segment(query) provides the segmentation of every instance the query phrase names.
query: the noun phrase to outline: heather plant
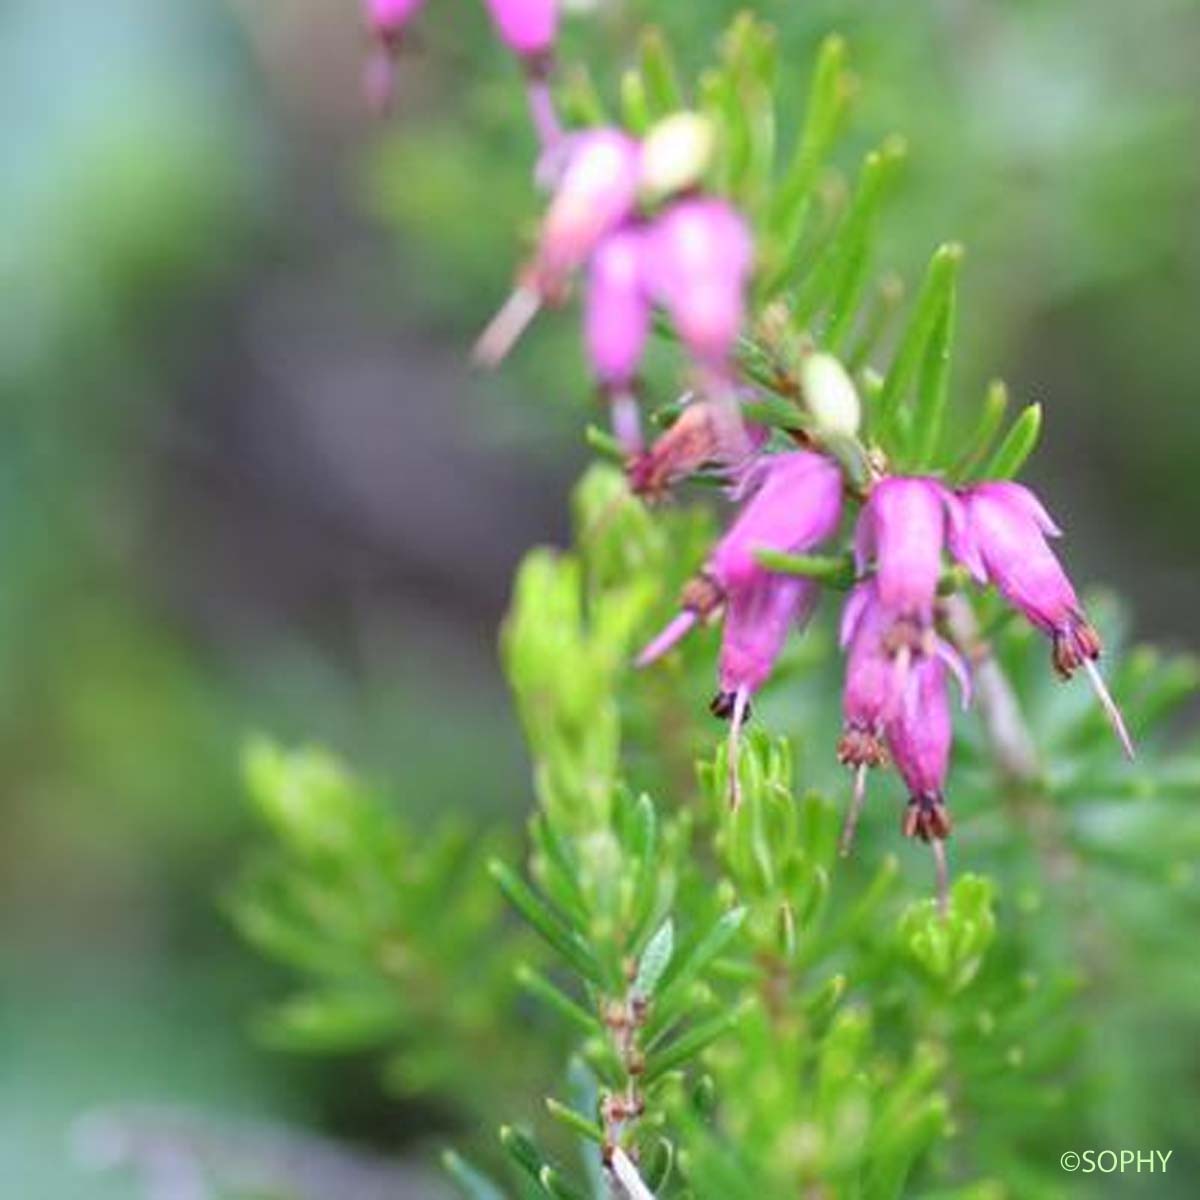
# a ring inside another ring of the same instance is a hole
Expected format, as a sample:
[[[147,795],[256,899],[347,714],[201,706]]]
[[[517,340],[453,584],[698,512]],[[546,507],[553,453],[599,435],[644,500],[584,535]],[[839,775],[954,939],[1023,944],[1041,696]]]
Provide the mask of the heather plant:
[[[1187,804],[1200,782],[1200,746],[1175,736],[1171,717],[1195,690],[1194,665],[1125,644],[1121,607],[1103,594],[1081,600],[1051,542],[1060,532],[1039,498],[1016,479],[1041,434],[1043,408],[1029,403],[1013,414],[1002,382],[976,400],[952,394],[960,246],[938,246],[910,298],[878,258],[877,233],[906,146],[890,137],[846,177],[837,150],[858,88],[842,38],[828,36],[811,66],[778,62],[772,28],[744,13],[718,37],[716,61],[689,85],[659,32],[642,32],[615,105],[554,62],[555,4],[487,4],[525,79],[540,154],[529,169],[547,198],[513,289],[474,347],[479,366],[497,370],[542,309],[581,303],[583,359],[603,416],[585,430],[596,459],[574,489],[572,546],[531,551],[518,571],[500,646],[529,750],[535,802],[525,835],[453,823],[422,833],[323,751],[252,746],[246,776],[275,841],[234,888],[230,910],[247,939],[293,968],[304,985],[264,1023],[276,1043],[325,1050],[378,1047],[391,1084],[459,1113],[463,1133],[443,1161],[465,1197],[1050,1196],[1065,1190],[1059,1154],[1118,1136],[1104,1090],[1131,1048],[1111,1039],[1123,990],[1115,947],[1146,936],[1140,979],[1169,968],[1173,931],[1145,928],[1144,889],[1172,890],[1183,913],[1198,901],[1188,863],[1200,826]],[[421,5],[373,3],[367,90],[381,104],[405,65],[404,32]],[[812,77],[798,130],[786,139],[776,99],[779,76],[804,70]],[[650,346],[666,355],[671,369],[639,379]],[[1124,1113],[1124,1144],[1145,1113]]]

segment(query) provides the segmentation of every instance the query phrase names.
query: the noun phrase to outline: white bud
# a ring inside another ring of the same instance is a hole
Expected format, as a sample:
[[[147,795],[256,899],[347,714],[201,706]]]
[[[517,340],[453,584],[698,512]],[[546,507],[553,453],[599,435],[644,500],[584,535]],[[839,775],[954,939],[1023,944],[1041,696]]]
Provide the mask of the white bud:
[[[701,181],[711,162],[715,139],[714,129],[710,119],[693,111],[681,111],[661,119],[643,137],[641,166],[642,186],[646,194],[654,198],[663,198],[691,188]]]
[[[800,369],[800,381],[805,403],[815,421],[819,435],[833,435],[852,438],[857,435],[861,421],[861,404],[854,384],[840,361],[830,354],[813,353],[805,356]]]

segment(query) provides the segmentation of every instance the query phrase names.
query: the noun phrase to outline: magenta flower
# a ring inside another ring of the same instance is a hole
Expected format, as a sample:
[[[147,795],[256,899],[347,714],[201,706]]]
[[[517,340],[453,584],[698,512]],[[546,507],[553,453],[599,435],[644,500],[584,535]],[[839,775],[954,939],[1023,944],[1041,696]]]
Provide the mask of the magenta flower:
[[[366,20],[371,33],[382,41],[397,38],[415,14],[423,7],[425,0],[366,0],[365,7]]]
[[[914,669],[912,693],[896,707],[886,724],[886,739],[891,756],[908,790],[909,798],[902,825],[903,836],[919,838],[932,846],[937,866],[939,904],[944,912],[947,904],[947,867],[943,843],[952,829],[944,794],[952,737],[952,729],[945,665],[939,657],[922,658]]]
[[[513,52],[525,59],[545,58],[552,49],[557,31],[558,0],[485,0],[500,37]]]
[[[552,162],[557,159],[563,136],[549,87],[553,45],[557,34],[559,0],[485,0],[502,41],[522,60],[525,71],[527,95],[531,116],[541,144],[543,165],[552,171]]]
[[[594,377],[611,407],[615,434],[628,455],[640,454],[642,443],[637,401],[634,391],[636,376],[650,328],[651,306],[644,285],[642,265],[644,238],[641,228],[628,226],[608,235],[597,248],[589,264],[584,303],[584,339]]]
[[[636,665],[645,667],[675,645],[697,623],[725,615],[718,696],[713,703],[714,714],[730,717],[729,786],[733,805],[739,804],[738,748],[751,697],[766,680],[794,622],[807,618],[819,592],[806,580],[774,574],[757,562],[756,552],[767,549],[796,553],[813,548],[836,530],[841,514],[842,492],[840,471],[830,460],[807,451],[781,454],[764,461],[752,494],[734,523],[715,547],[703,572],[684,589],[681,613],[641,652]]]
[[[853,793],[840,842],[842,856],[849,853],[865,801],[868,769],[885,765],[887,757],[883,736],[885,721],[892,704],[894,671],[883,641],[886,622],[872,582],[861,582],[851,592],[843,611],[840,644],[848,652],[843,697],[843,730],[837,746],[837,760],[854,771]]]
[[[476,344],[475,358],[484,365],[495,366],[504,358],[544,302],[560,302],[574,273],[585,263],[602,240],[631,217],[637,198],[639,155],[638,142],[617,129],[601,128],[571,137],[563,169],[542,224],[534,262]]]
[[[750,699],[768,679],[793,627],[806,625],[819,597],[817,584],[807,579],[764,572],[752,583],[728,592],[719,662],[719,689],[710,706],[712,714],[730,721],[727,761],[730,802],[735,809],[741,804],[739,756],[742,729],[750,711]]]
[[[365,0],[365,19],[374,44],[363,70],[363,90],[369,105],[373,111],[383,113],[389,109],[394,95],[395,81],[395,61],[405,29],[417,12],[423,7],[425,0]]]
[[[744,219],[728,202],[719,199],[689,197],[676,202],[653,225],[650,271],[651,287],[655,298],[667,309],[685,347],[697,362],[708,371],[727,378],[736,342],[745,317],[745,295],[754,257],[752,236]]]
[[[854,770],[854,788],[840,844],[842,855],[849,853],[865,801],[867,770],[887,764],[888,756],[885,735],[889,723],[921,708],[921,670],[898,673],[889,651],[890,618],[879,599],[876,583],[864,581],[855,586],[843,610],[840,640],[848,655],[843,700],[843,731],[837,747],[838,761]],[[970,695],[970,681],[964,662],[952,646],[929,631],[930,655],[918,662],[937,661],[942,674],[948,666],[957,678],[965,705]]]
[[[756,558],[757,552],[764,549],[797,554],[819,545],[838,528],[842,506],[842,479],[840,469],[826,456],[806,451],[794,451],[771,456],[761,461],[761,469],[747,485],[750,497],[710,558],[709,571],[726,591],[752,582],[763,570]]]
[[[1002,481],[981,484],[968,490],[963,498],[969,525],[969,536],[978,549],[980,564],[979,577],[994,584],[1007,601],[1053,641],[1052,660],[1062,678],[1070,678],[1079,667],[1083,666],[1128,757],[1133,758],[1133,746],[1123,719],[1096,666],[1102,648],[1099,635],[1086,618],[1074,588],[1046,539],[1059,536],[1061,532],[1032,491],[1017,483]]]
[[[950,532],[952,550],[966,565],[978,570],[978,560],[965,529],[965,517],[960,503],[951,491],[935,479],[919,477],[891,477],[876,483],[860,516],[856,531],[855,552],[859,572],[865,570],[871,558],[875,558],[878,598],[885,611],[896,620],[912,622],[922,629],[930,627],[942,565],[942,554]]]

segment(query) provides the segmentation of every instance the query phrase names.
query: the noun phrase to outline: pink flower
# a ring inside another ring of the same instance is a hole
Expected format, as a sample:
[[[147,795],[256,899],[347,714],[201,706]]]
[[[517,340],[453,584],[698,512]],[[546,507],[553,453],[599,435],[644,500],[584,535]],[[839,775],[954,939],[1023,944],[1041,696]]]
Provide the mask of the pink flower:
[[[554,174],[564,140],[549,85],[552,62],[552,52],[557,30],[559,0],[485,0],[502,41],[522,60],[525,71],[527,98],[532,119],[542,147],[541,171]]]
[[[742,729],[750,711],[750,699],[768,679],[793,627],[806,625],[819,597],[819,589],[811,580],[763,572],[753,583],[730,591],[727,598],[719,663],[719,689],[710,706],[712,713],[730,722],[727,756],[728,785],[731,805],[736,809],[741,803],[739,756]]]
[[[753,695],[766,682],[794,624],[805,624],[819,596],[819,590],[813,580],[765,572],[750,585],[731,591],[726,606],[719,663],[719,692],[712,705],[714,712],[723,716],[727,715],[739,694]]]
[[[604,127],[571,137],[565,163],[541,227],[535,259],[517,287],[475,345],[475,358],[484,365],[495,366],[504,358],[544,302],[560,302],[575,271],[582,267],[605,236],[617,229],[632,215],[637,199],[639,155],[638,143],[620,130]]]
[[[627,454],[634,455],[643,448],[634,384],[651,324],[651,306],[644,287],[642,265],[644,241],[642,229],[630,225],[608,235],[597,248],[589,264],[584,303],[584,339],[593,374],[612,408],[615,433]]]
[[[753,241],[745,220],[728,202],[719,199],[690,197],[680,200],[665,211],[654,224],[650,266],[651,287],[656,299],[668,310],[683,343],[697,362],[707,369],[727,375],[745,314],[745,294],[753,263]]]
[[[382,39],[387,39],[398,35],[418,11],[423,7],[425,0],[366,0],[365,9],[368,26],[373,34]]]
[[[363,68],[363,89],[368,105],[374,112],[385,113],[391,106],[395,88],[395,62],[406,27],[424,4],[425,0],[365,0],[365,17],[374,46]]]
[[[875,557],[878,598],[885,611],[895,619],[910,621],[925,629],[932,623],[934,604],[942,569],[942,557],[949,530],[955,555],[973,567],[978,563],[965,528],[964,515],[958,499],[938,480],[920,477],[891,477],[876,483],[860,516],[856,531],[855,552],[860,573]]]
[[[749,485],[757,484],[732,526],[718,544],[709,562],[709,571],[726,591],[747,584],[763,571],[756,558],[757,552],[764,549],[796,554],[812,548],[831,536],[840,522],[842,505],[842,479],[840,470],[830,458],[812,452],[796,451],[771,456],[761,462],[761,477]]]
[[[843,700],[843,732],[838,744],[838,761],[854,770],[854,788],[840,844],[842,855],[849,853],[865,801],[867,771],[886,764],[888,755],[884,736],[890,722],[900,721],[921,706],[922,669],[900,673],[888,651],[889,620],[873,581],[864,581],[855,586],[843,610],[840,640],[848,655]],[[951,646],[930,631],[931,655],[917,662],[936,661],[943,672],[948,665],[957,677],[965,704],[970,694],[970,683],[964,662]]]
[[[883,646],[884,616],[872,582],[861,582],[851,592],[843,612],[840,640],[847,653],[847,668],[843,699],[843,734],[838,747],[838,760],[852,767],[879,766],[887,760],[881,737],[885,719],[892,702],[893,673],[891,662]]]
[[[952,737],[952,729],[945,665],[938,656],[921,659],[914,669],[913,691],[888,719],[886,726],[887,744],[893,760],[908,790],[909,798],[902,825],[905,837],[917,837],[933,846],[937,867],[939,903],[944,912],[947,901],[947,870],[943,843],[952,829],[944,794]]]
[[[501,39],[513,52],[525,58],[537,58],[547,56],[553,46],[557,30],[558,0],[485,0]]]
[[[809,581],[770,572],[757,561],[756,552],[766,549],[797,553],[812,548],[836,531],[841,515],[842,489],[840,470],[828,459],[806,451],[777,455],[764,462],[755,489],[736,520],[714,549],[703,572],[684,589],[681,612],[639,655],[638,666],[645,666],[669,650],[699,621],[714,620],[724,611],[725,622],[715,714],[732,718],[728,761],[731,802],[739,804],[738,755],[741,729],[748,714],[750,697],[764,684],[794,622],[807,619],[819,592]]]
[[[872,582],[861,582],[851,592],[843,611],[839,643],[848,652],[843,697],[843,730],[837,746],[837,760],[854,771],[854,787],[839,846],[842,856],[849,854],[865,802],[868,769],[886,765],[887,755],[882,737],[885,719],[892,700],[894,670],[883,644],[885,621]]]
[[[573,137],[568,160],[542,224],[536,262],[538,285],[544,295],[556,295],[564,289],[571,274],[582,266],[604,236],[625,222],[635,207],[639,177],[639,143],[620,130],[600,128]]]
[[[978,577],[994,584],[1007,601],[1053,640],[1053,663],[1061,676],[1069,679],[1080,666],[1084,667],[1127,755],[1133,757],[1132,744],[1122,717],[1095,665],[1102,649],[1099,635],[1087,620],[1075,590],[1046,538],[1060,536],[1060,531],[1033,492],[1018,483],[1003,481],[980,484],[968,490],[963,497],[971,537],[980,558]]]

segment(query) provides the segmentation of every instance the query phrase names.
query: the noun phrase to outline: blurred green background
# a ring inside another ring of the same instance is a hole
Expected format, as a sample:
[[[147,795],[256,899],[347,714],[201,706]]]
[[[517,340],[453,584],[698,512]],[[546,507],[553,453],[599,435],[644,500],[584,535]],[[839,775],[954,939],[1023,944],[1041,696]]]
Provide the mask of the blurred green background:
[[[5,835],[0,841],[0,1160],[6,1196],[138,1196],[130,1178],[86,1174],[69,1151],[73,1121],[108,1105],[182,1105],[236,1121],[284,1120],[393,1150],[418,1137],[431,1118],[384,1097],[368,1063],[298,1061],[259,1047],[250,1020],[278,982],[229,931],[218,902],[250,830],[236,767],[247,731],[327,743],[397,791],[417,816],[449,808],[516,813],[527,803],[523,756],[493,648],[513,564],[530,543],[563,536],[565,489],[585,457],[580,433],[590,403],[568,314],[547,317],[499,379],[472,378],[463,351],[505,288],[535,201],[515,66],[491,40],[477,0],[434,0],[405,64],[398,114],[383,127],[368,120],[359,99],[360,24],[355,0],[8,0],[0,9],[0,420],[0,737]],[[896,128],[910,136],[911,162],[888,224],[888,262],[911,275],[938,240],[968,243],[958,389],[972,397],[1001,372],[1019,398],[1045,402],[1048,433],[1030,474],[1070,532],[1075,574],[1116,584],[1132,598],[1138,635],[1193,645],[1200,543],[1200,336],[1200,5],[1193,0],[785,0],[753,6],[778,24],[793,113],[806,86],[812,47],[831,28],[846,33],[863,83],[855,135],[860,150]],[[568,20],[564,59],[585,55],[607,95],[639,23],[665,25],[689,67],[701,67],[736,3],[580,0]]]

